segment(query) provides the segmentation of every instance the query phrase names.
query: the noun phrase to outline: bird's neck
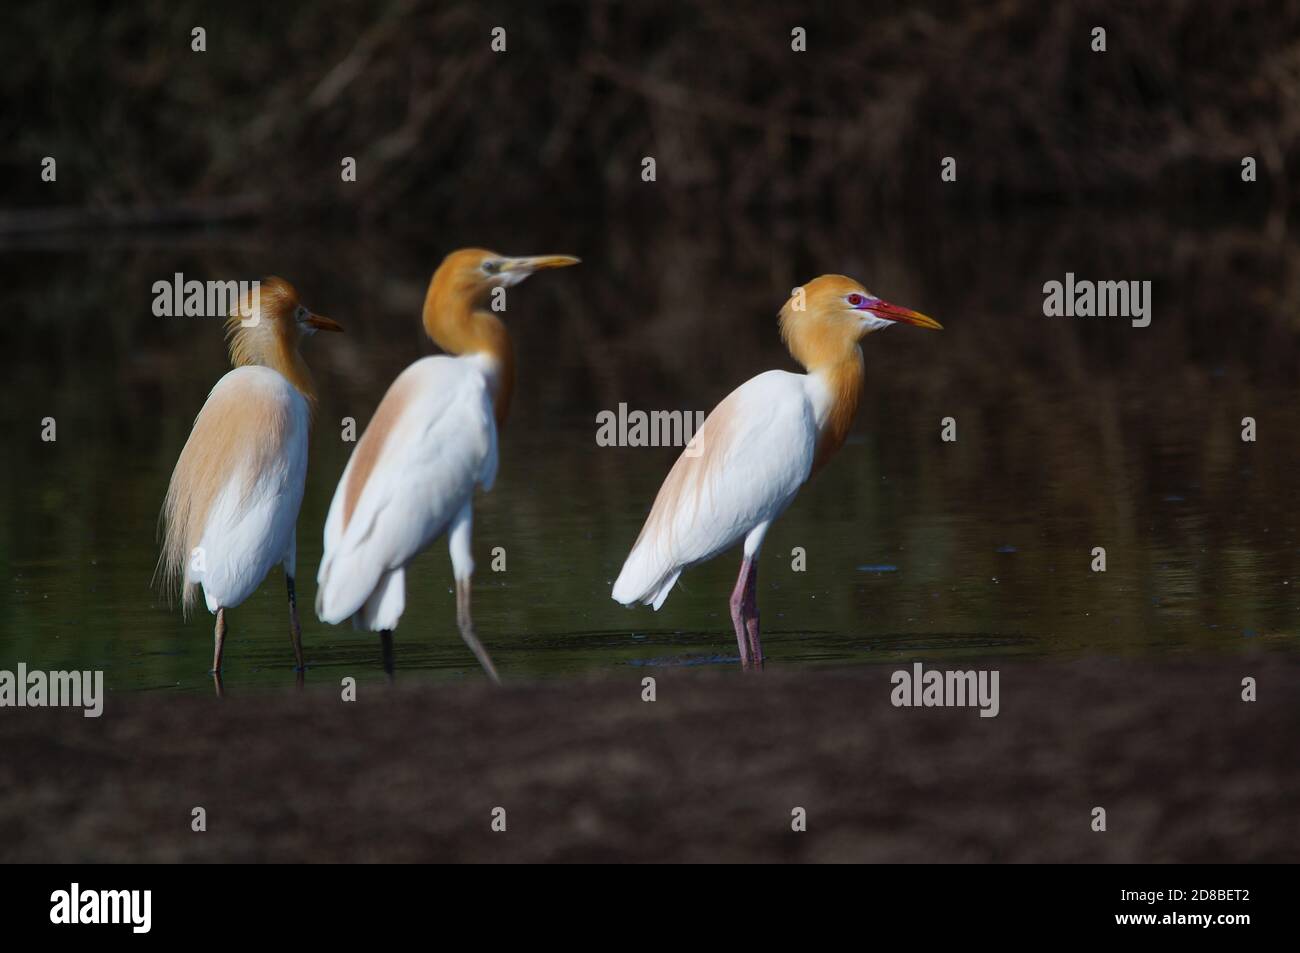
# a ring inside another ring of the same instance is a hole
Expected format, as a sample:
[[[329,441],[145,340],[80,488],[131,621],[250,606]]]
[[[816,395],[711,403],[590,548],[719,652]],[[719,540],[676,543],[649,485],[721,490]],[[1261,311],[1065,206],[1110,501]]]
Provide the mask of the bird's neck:
[[[264,366],[276,371],[286,378],[304,398],[310,411],[314,414],[317,402],[314,380],[297,347],[296,332],[281,330],[279,323],[265,320],[246,327],[236,314],[228,322],[228,346],[232,365],[236,367],[252,365]]]
[[[512,343],[504,323],[492,313],[474,307],[470,296],[441,287],[436,275],[427,293],[423,314],[423,322],[426,332],[438,347],[454,356],[481,356],[487,358],[491,369],[486,376],[493,398],[497,427],[502,427],[508,414],[514,387],[515,361]]]
[[[818,471],[843,444],[854,420],[864,380],[864,366],[861,348],[855,345],[850,353],[842,359],[808,368],[809,373],[819,378],[826,389],[828,398],[824,413],[818,419],[818,441],[812,472]]]

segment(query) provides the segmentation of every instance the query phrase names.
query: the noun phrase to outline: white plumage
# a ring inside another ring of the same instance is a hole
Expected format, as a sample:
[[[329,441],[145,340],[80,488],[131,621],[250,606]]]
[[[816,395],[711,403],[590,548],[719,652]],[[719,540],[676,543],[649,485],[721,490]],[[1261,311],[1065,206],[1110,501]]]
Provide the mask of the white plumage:
[[[215,386],[196,420],[190,440],[202,440],[209,431],[209,421],[218,414],[241,415],[246,421],[275,421],[260,434],[264,446],[242,444],[207,515],[198,545],[200,551],[187,562],[185,582],[201,586],[209,612],[238,606],[254,592],[272,568],[282,563],[288,576],[295,575],[295,527],[304,492],[310,419],[308,405],[300,393],[278,372],[262,366],[244,366],[228,372]]]
[[[317,612],[322,620],[333,625],[352,617],[356,627],[378,632],[395,628],[404,608],[404,571],[407,563],[456,522],[468,522],[475,485],[490,489],[497,470],[497,434],[489,385],[490,361],[480,356],[435,356],[416,361],[395,380],[375,414],[378,419],[386,402],[402,403],[350,514],[346,514],[348,490],[362,448],[359,442],[340,481],[329,510],[324,531],[324,553],[318,576]],[[467,579],[474,568],[468,552],[452,550],[456,580]]]
[[[626,605],[641,601],[659,609],[683,569],[709,559],[749,536],[746,557],[756,551],[768,526],[790,503],[811,472],[820,421],[827,407],[826,389],[817,377],[773,370],[756,376],[728,395],[708,417],[695,438],[696,446],[685,449],[662,486],[643,531],[626,560],[612,591],[613,599]]]

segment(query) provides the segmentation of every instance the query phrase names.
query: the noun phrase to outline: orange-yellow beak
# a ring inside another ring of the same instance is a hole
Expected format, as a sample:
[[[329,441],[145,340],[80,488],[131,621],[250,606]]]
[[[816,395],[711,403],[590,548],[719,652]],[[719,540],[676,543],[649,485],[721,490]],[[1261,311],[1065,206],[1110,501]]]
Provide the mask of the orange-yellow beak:
[[[546,255],[514,258],[506,258],[501,261],[500,273],[520,272],[526,275],[542,270],[571,266],[579,264],[581,260],[573,256],[561,255]]]
[[[895,305],[880,299],[868,298],[860,308],[880,318],[928,329],[942,330],[942,325],[931,317],[917,311]]]
[[[312,313],[308,317],[304,323],[315,330],[322,330],[342,333],[344,331],[343,327],[336,322],[329,318]]]

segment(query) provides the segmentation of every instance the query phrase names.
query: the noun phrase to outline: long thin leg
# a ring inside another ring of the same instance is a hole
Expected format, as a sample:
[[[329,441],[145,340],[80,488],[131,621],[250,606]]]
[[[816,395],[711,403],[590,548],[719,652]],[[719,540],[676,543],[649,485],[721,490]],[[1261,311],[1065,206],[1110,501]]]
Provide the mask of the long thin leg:
[[[492,682],[499,685],[500,680],[490,656],[479,640],[473,626],[471,607],[471,583],[474,566],[471,543],[472,529],[472,503],[467,499],[453,519],[448,536],[448,545],[456,583],[457,621],[462,638]]]
[[[224,607],[218,607],[214,631],[214,652],[212,668],[213,673],[219,674],[221,669],[223,651],[226,632],[226,623],[224,615]]]
[[[392,630],[381,630],[380,634],[383,665],[384,670],[390,682],[394,681],[394,666]]]
[[[742,604],[742,611],[744,616],[752,666],[757,670],[763,670],[763,656],[760,639],[759,612],[757,602],[757,579],[758,571],[756,559],[751,559],[750,570]]]
[[[296,606],[296,594],[294,577],[286,572],[286,579],[289,607],[291,640],[294,652],[297,671],[301,672],[305,669],[301,638],[301,631]]]
[[[750,667],[750,649],[744,614],[744,601],[748,586],[748,580],[751,570],[751,561],[747,556],[742,562],[741,568],[730,601],[730,607],[731,615],[736,634],[742,668],[747,671]]]
[[[492,682],[499,685],[500,680],[490,655],[479,640],[474,629],[471,610],[471,579],[457,580],[456,586],[458,626],[463,639]]]

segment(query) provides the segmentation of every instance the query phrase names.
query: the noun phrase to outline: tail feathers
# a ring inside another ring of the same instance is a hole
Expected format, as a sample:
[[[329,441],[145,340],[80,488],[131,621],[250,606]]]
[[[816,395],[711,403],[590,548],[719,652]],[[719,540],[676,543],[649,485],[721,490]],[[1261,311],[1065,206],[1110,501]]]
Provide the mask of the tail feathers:
[[[646,600],[652,604],[654,610],[658,611],[674,586],[681,573],[681,569],[677,569],[666,579],[658,591],[653,597]]]
[[[652,605],[656,611],[661,607],[682,572],[682,566],[664,566],[657,560],[652,560],[646,547],[637,546],[629,556],[612,589],[612,598],[625,606],[639,602]]]
[[[165,605],[173,607],[179,602],[185,619],[189,617],[197,601],[199,586],[198,582],[188,578],[187,565],[188,558],[183,537],[164,521],[160,528],[160,534],[163,538],[163,550],[156,565],[151,585],[160,595]]]
[[[382,571],[365,560],[351,559],[340,561],[337,556],[323,560],[317,581],[316,612],[321,621],[333,625],[343,622],[359,611],[375,591]]]
[[[184,617],[188,618],[196,600],[198,585],[187,578],[187,563],[190,551],[187,538],[192,529],[189,502],[181,493],[176,475],[174,473],[158,521],[158,537],[161,544],[161,551],[151,583],[168,607],[181,603]]]
[[[390,631],[396,628],[404,609],[404,569],[389,570],[381,576],[376,587],[359,611],[352,618],[354,628],[363,631]]]

